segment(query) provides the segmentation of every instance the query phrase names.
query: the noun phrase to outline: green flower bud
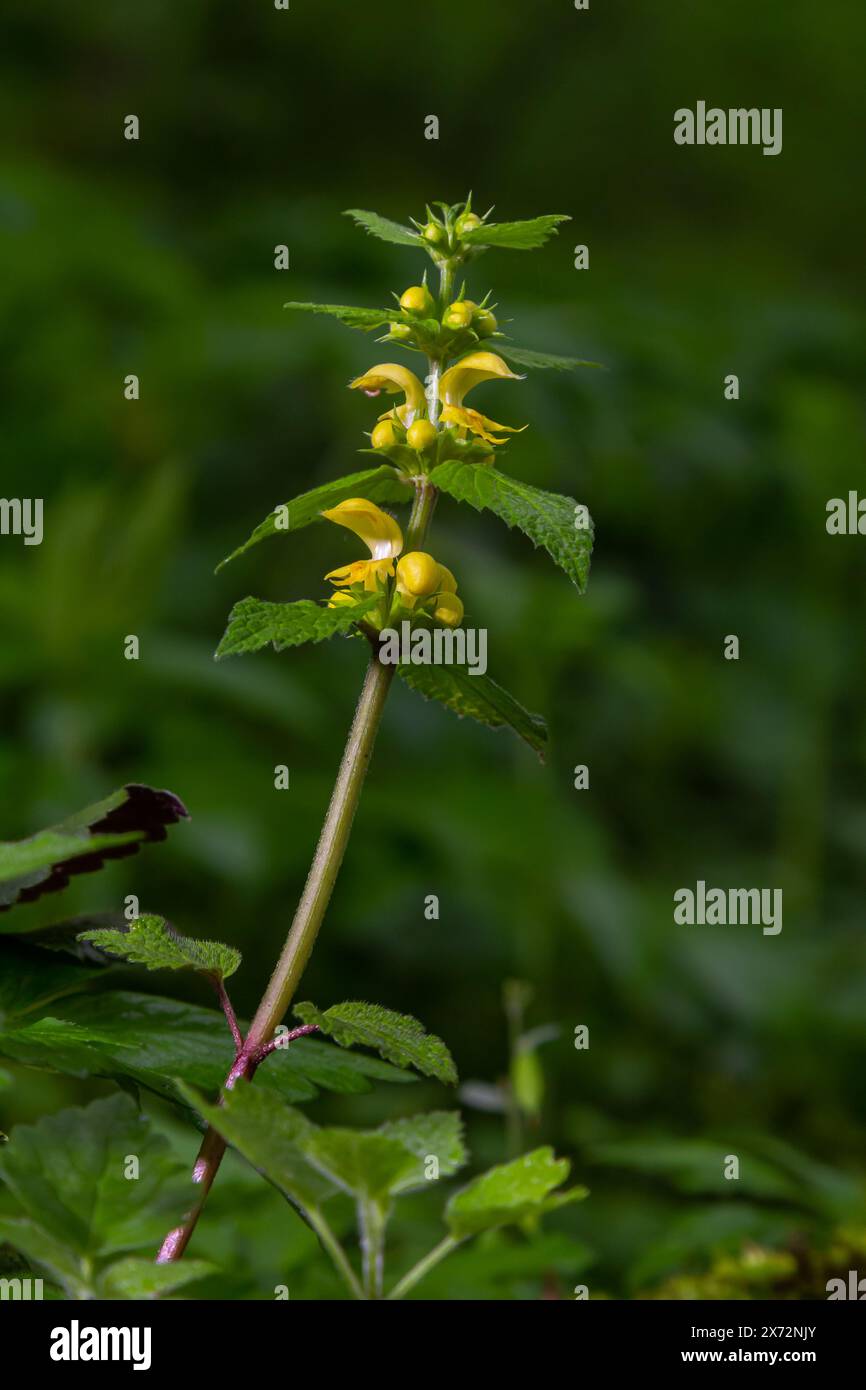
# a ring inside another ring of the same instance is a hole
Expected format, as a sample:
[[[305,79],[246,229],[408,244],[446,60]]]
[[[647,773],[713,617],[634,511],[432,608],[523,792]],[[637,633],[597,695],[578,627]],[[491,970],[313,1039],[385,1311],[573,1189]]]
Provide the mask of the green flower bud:
[[[412,338],[412,329],[410,325],[400,322],[389,322],[389,334],[391,338],[397,341],[405,341]]]
[[[482,225],[482,220],[476,215],[472,213],[465,213],[457,219],[455,226],[455,230],[458,237],[463,237],[469,232],[473,231]]]
[[[480,309],[476,311],[473,319],[472,326],[475,331],[480,337],[485,337],[497,331],[498,326],[497,319],[491,311],[486,309]]]
[[[406,311],[423,317],[431,315],[435,307],[435,303],[429,289],[425,286],[411,286],[405,290],[400,299],[400,307]]]
[[[445,228],[435,221],[430,221],[424,227],[422,233],[423,238],[429,243],[435,245],[440,245],[444,243],[446,239],[446,233]]]

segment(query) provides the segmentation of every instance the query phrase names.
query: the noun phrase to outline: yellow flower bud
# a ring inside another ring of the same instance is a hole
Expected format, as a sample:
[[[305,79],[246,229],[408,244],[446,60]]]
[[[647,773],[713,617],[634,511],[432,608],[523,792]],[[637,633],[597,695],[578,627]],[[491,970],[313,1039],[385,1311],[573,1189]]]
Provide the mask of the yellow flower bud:
[[[476,214],[470,213],[465,213],[457,219],[455,226],[455,230],[458,237],[465,236],[467,233],[475,230],[482,225],[482,221]]]
[[[461,600],[455,593],[443,592],[437,595],[434,611],[434,617],[446,626],[455,627],[461,623],[464,615],[464,606]]]
[[[498,326],[497,319],[491,311],[486,309],[479,309],[476,313],[473,319],[472,326],[476,333],[481,337],[486,337],[497,331]]]
[[[453,594],[457,593],[457,582],[455,577],[451,571],[445,566],[440,564],[440,572],[439,589],[442,593]]]
[[[389,420],[385,420],[378,423],[374,428],[371,434],[371,444],[374,449],[384,449],[393,446],[398,443],[397,435],[393,423]]]
[[[428,420],[418,419],[410,426],[407,432],[407,442],[409,447],[418,451],[423,451],[431,447],[435,442],[437,435],[436,427]]]
[[[430,554],[416,551],[407,553],[399,561],[397,567],[397,577],[398,587],[402,587],[415,597],[426,597],[437,592],[440,584],[440,566]]]
[[[453,302],[443,314],[443,325],[447,328],[455,330],[466,328],[472,324],[475,306],[471,301],[466,300]]]
[[[431,294],[426,286],[411,286],[405,290],[400,299],[400,307],[408,312],[423,316],[429,316],[435,308],[435,303]]]
[[[430,221],[425,226],[422,232],[423,238],[429,243],[435,245],[439,245],[443,243],[446,238],[445,228],[435,221]]]

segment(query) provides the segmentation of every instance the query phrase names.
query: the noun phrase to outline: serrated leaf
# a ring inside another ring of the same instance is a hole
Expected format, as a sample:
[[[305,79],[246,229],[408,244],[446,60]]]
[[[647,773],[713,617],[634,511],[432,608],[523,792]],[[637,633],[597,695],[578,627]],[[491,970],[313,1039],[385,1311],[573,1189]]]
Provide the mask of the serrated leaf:
[[[109,954],[136,964],[144,965],[149,970],[190,968],[220,980],[228,979],[239,967],[242,957],[239,951],[221,943],[182,936],[171,929],[162,917],[146,914],[134,920],[125,932],[113,929],[92,929],[80,934],[79,939],[91,943]]]
[[[464,1239],[488,1229],[521,1222],[527,1217],[536,1216],[572,1201],[581,1200],[588,1194],[585,1188],[574,1188],[561,1193],[554,1192],[569,1175],[570,1165],[567,1159],[556,1160],[551,1147],[541,1147],[507,1164],[496,1166],[480,1176],[450,1199],[446,1207],[445,1216],[452,1233],[457,1239]]]
[[[432,1179],[428,1176],[427,1166],[430,1159],[435,1157],[437,1164],[437,1178],[448,1177],[464,1166],[468,1158],[464,1142],[462,1117],[458,1111],[426,1113],[385,1123],[379,1127],[378,1132],[403,1144],[417,1160],[415,1168],[404,1173],[395,1192],[428,1185]]]
[[[277,651],[311,642],[318,642],[339,634],[345,634],[380,601],[378,594],[371,594],[350,607],[345,605],[332,608],[309,600],[281,604],[248,597],[237,603],[230,613],[227,628],[215,654],[217,661],[229,656],[255,652],[270,644]]]
[[[538,369],[547,369],[561,371],[571,371],[583,367],[605,370],[598,362],[522,348],[497,339],[494,345],[497,352],[507,360],[521,366]]]
[[[175,1085],[176,1077],[207,1092],[218,1093],[234,1060],[234,1048],[222,1012],[126,990],[56,1001],[41,1017],[0,1031],[0,1054],[25,1064],[78,1077],[94,1076],[130,1081],[176,1103],[183,1103]],[[363,1054],[347,1053],[329,1043],[303,1038],[275,1052],[257,1081],[292,1102],[312,1100],[321,1089],[344,1093],[369,1091],[372,1081],[412,1082],[412,1075]]]
[[[192,1192],[188,1180],[164,1137],[156,1133],[128,1096],[118,1095],[41,1119],[36,1125],[17,1125],[0,1155],[0,1179],[11,1190],[23,1214],[82,1261],[91,1261],[153,1244],[172,1220],[178,1220]],[[130,1178],[130,1159],[137,1160],[136,1176]]]
[[[179,1090],[188,1103],[256,1168],[306,1211],[319,1206],[337,1191],[335,1185],[312,1166],[303,1153],[303,1142],[315,1127],[301,1112],[288,1105],[275,1094],[259,1084],[262,1072],[254,1084],[238,1084],[233,1090],[223,1093],[221,1106],[211,1105],[193,1088],[179,1082]]]
[[[425,245],[419,234],[407,227],[369,211],[358,209],[349,209],[343,214],[350,217],[361,227],[370,234],[388,243],[415,247]]]
[[[485,224],[465,234],[462,239],[469,245],[473,245],[525,250],[538,248],[544,244],[557,230],[559,224],[572,219],[566,215],[543,215],[529,220]]]
[[[585,592],[592,550],[593,530],[591,518],[587,526],[577,526],[578,504],[570,497],[541,490],[490,468],[459,462],[446,462],[435,467],[430,476],[434,485],[458,501],[465,501],[477,511],[490,510],[510,527],[516,527],[531,539],[536,547],[543,547],[575,585],[580,593]]]
[[[129,1257],[112,1264],[99,1278],[99,1297],[104,1299],[139,1300],[163,1297],[191,1283],[217,1272],[216,1266],[207,1260],[190,1259],[158,1266],[151,1260]]]
[[[353,306],[297,302],[286,302],[282,308],[298,311],[324,315],[335,318],[346,326],[364,331],[370,331],[386,323],[403,317],[402,313],[393,309],[378,309]]]
[[[304,1140],[304,1153],[317,1170],[341,1189],[354,1197],[383,1204],[406,1184],[410,1184],[418,1164],[417,1158],[402,1142],[379,1131],[364,1131],[333,1127],[313,1129]]]
[[[542,760],[547,746],[547,726],[542,716],[529,712],[504,689],[487,676],[473,675],[464,667],[440,665],[407,665],[398,667],[398,673],[408,686],[428,700],[437,700],[460,717],[470,717],[492,729],[509,728],[531,746]]]
[[[401,481],[393,467],[381,465],[345,476],[302,494],[293,500],[277,508],[256,528],[248,539],[217,566],[218,571],[262,540],[274,535],[289,534],[321,520],[323,510],[332,508],[348,498],[361,496],[378,503],[399,503],[409,500],[412,487]]]
[[[64,888],[72,875],[92,871],[101,867],[105,860],[124,857],[136,853],[142,842],[165,839],[167,826],[187,817],[188,813],[180,800],[171,793],[138,784],[128,784],[101,801],[76,813],[57,825],[18,842],[0,842],[0,913],[18,902],[29,902],[43,894]]]
[[[425,1032],[422,1024],[413,1017],[396,1013],[379,1006],[363,1002],[345,1002],[321,1011],[311,1003],[298,1004],[293,1011],[305,1024],[314,1024],[343,1048],[361,1044],[375,1049],[388,1061],[400,1067],[413,1067],[424,1074],[450,1084],[457,1084],[457,1073],[450,1052],[441,1039]]]

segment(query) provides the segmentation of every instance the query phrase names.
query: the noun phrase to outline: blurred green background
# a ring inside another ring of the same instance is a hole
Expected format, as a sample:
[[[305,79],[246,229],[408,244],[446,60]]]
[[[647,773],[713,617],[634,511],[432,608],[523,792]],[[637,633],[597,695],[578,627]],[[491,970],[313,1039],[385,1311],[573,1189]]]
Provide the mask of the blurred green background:
[[[172,788],[193,815],[166,843],[70,889],[62,910],[116,909],[128,892],[187,931],[230,941],[245,952],[234,995],[241,1010],[254,1008],[300,893],[362,674],[363,652],[351,641],[214,665],[211,656],[235,599],[317,597],[349,546],[324,527],[264,544],[214,578],[213,567],[279,502],[355,467],[375,410],[344,383],[398,348],[281,310],[287,299],[373,304],[417,281],[427,258],[368,239],[339,214],[350,206],[421,218],[425,200],[473,197],[503,220],[560,211],[574,220],[541,252],[490,252],[472,265],[469,294],[493,293],[520,344],[601,360],[609,370],[486,388],[471,403],[530,429],[507,451],[507,470],[588,504],[598,531],[588,595],[581,600],[545,557],[495,521],[440,502],[432,548],[458,574],[469,621],[490,628],[489,672],[551,723],[552,751],[544,767],[523,746],[394,690],[350,851],[301,997],[366,998],[414,1013],[451,1045],[463,1078],[498,1083],[509,1073],[505,980],[532,984],[523,1025],[559,1025],[537,1052],[545,1088],[538,1118],[524,1117],[523,1143],[553,1142],[593,1195],[554,1222],[543,1287],[570,1296],[571,1282],[626,1297],[693,1272],[746,1242],[819,1246],[838,1225],[865,1224],[866,1050],[863,539],[825,534],[825,502],[863,484],[862,134],[866,9],[800,0],[595,4],[582,14],[567,0],[423,5],[292,0],[290,11],[196,0],[74,6],[6,0],[0,65],[3,495],[45,497],[45,543],[0,540],[0,838],[19,837],[130,780]],[[784,149],[676,147],[672,112],[701,98],[710,105],[784,108]],[[674,926],[672,893],[700,878],[723,887],[782,887],[785,929]],[[4,1126],[107,1089],[22,1071],[0,1098]],[[443,1266],[430,1296],[538,1296],[539,1279],[505,1270],[500,1254],[485,1271]],[[370,1123],[407,1106],[401,1087],[382,1095],[319,1100],[316,1115]],[[502,1115],[469,1111],[469,1141],[478,1163],[503,1158],[509,1143]],[[424,1250],[437,1208],[417,1198],[399,1238]],[[298,1223],[280,1207],[274,1242],[297,1240]],[[719,1179],[726,1153],[741,1154],[740,1183]],[[725,634],[740,635],[740,662],[722,659]],[[123,377],[140,375],[141,401],[123,400]],[[62,909],[49,899],[25,911],[50,922]],[[290,791],[273,790],[276,763],[290,766]],[[123,660],[127,633],[140,635],[141,660]],[[122,139],[126,114],[140,116],[140,141]],[[723,378],[740,375],[741,400],[724,400]],[[573,790],[573,767],[589,765],[590,790]],[[442,1105],[442,1092],[423,1084],[412,1100]],[[590,246],[590,270],[572,268],[577,243]],[[289,245],[290,271],[273,269],[276,244]],[[423,139],[426,115],[439,115],[439,142]],[[589,1051],[573,1048],[575,1025],[589,1025]],[[440,920],[424,920],[428,893],[440,895]],[[214,1194],[212,1229],[229,1201]]]

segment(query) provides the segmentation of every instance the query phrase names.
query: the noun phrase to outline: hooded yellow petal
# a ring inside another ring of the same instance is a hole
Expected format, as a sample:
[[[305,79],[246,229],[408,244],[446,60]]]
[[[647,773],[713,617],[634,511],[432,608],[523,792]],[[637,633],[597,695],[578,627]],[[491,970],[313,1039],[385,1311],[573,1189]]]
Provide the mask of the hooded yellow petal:
[[[529,426],[517,428],[498,423],[478,412],[461,406],[445,405],[440,416],[443,422],[455,424],[473,433],[486,441],[495,445],[507,442],[498,436],[495,432],[516,433],[521,432]]]
[[[482,381],[493,379],[525,379],[509,368],[502,358],[491,352],[482,351],[469,354],[444,373],[441,379],[439,389],[440,399],[446,404],[460,406],[467,392]]]
[[[382,391],[390,394],[405,393],[405,404],[397,409],[403,422],[409,424],[426,407],[425,395],[422,383],[413,372],[400,364],[385,363],[375,366],[363,375],[350,382],[350,389],[362,390],[369,394],[377,394]]]
[[[403,546],[402,532],[396,520],[370,500],[363,498],[352,498],[343,501],[334,508],[325,510],[321,514],[327,519],[352,531],[365,542],[374,560],[390,559],[400,554]]]

